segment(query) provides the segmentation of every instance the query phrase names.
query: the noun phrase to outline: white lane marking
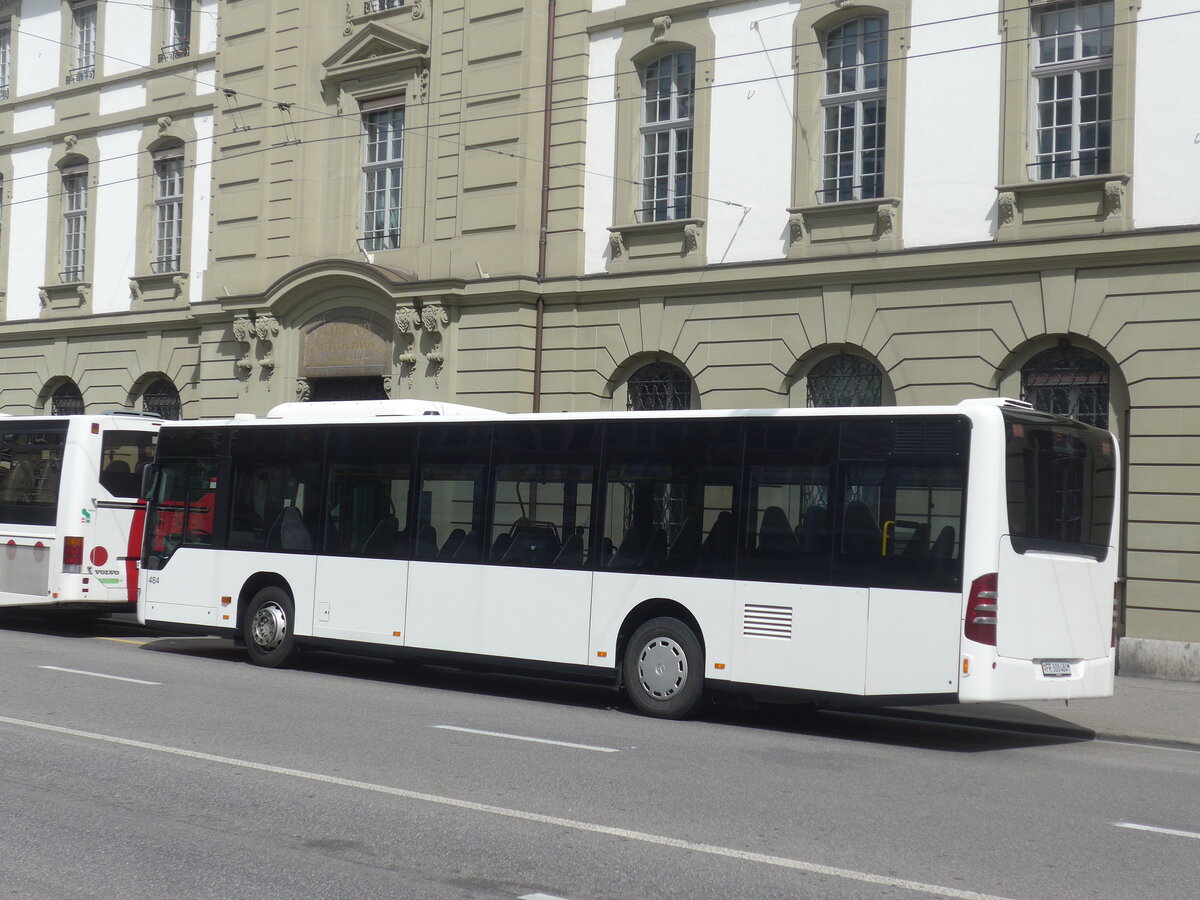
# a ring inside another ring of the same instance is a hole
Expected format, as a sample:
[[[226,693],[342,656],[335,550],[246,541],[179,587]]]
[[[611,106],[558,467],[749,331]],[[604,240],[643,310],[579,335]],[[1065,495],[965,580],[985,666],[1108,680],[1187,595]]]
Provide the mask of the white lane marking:
[[[555,895],[550,895],[542,893],[534,893],[519,897],[518,900],[566,900],[566,898],[559,897]]]
[[[1101,744],[1108,744],[1145,749],[1159,750],[1161,751],[1195,753],[1200,752],[1200,747],[1194,746],[1166,746],[1139,741],[1096,738],[1094,743]]]
[[[642,832],[437,795],[261,763],[42,723],[0,716],[0,723],[197,760],[360,790],[447,807],[558,827],[575,831],[621,838],[664,847],[798,871],[808,874],[842,879],[879,886],[891,887],[959,900],[1008,900],[999,896],[813,863],[790,858],[750,852],[715,845],[699,843]]]
[[[38,668],[49,670],[119,681],[148,685],[161,685],[160,682],[149,681],[138,679],[92,672],[48,665],[42,665]]]
[[[607,753],[618,753],[620,749],[532,737],[449,725],[434,725],[433,728],[468,733],[485,736],[496,737],[520,741],[547,744],[576,749],[582,749]]]
[[[1145,831],[1200,840],[1200,833],[1174,829],[1158,827],[1141,824],[1126,822],[1113,822],[1114,827]]]

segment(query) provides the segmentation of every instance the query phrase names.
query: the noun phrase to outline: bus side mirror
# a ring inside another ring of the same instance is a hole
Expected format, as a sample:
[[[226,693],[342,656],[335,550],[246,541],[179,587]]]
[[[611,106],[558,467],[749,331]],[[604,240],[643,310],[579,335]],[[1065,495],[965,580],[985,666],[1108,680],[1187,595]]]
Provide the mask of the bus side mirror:
[[[143,468],[142,473],[141,487],[139,496],[144,500],[148,500],[152,499],[157,490],[161,469],[156,463],[150,463]]]

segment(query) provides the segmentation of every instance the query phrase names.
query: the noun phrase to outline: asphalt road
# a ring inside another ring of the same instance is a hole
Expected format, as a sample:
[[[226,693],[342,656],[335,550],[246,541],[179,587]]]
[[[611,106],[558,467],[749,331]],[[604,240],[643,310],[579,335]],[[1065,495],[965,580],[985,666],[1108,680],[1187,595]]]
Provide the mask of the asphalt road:
[[[665,722],[639,717],[608,689],[322,654],[309,655],[292,671],[255,669],[225,640],[157,636],[123,621],[70,629],[20,615],[0,617],[0,898],[232,897],[601,898],[1001,897],[1014,898],[1196,897],[1200,865],[1200,752],[1085,741],[850,713],[719,707],[694,722]]]

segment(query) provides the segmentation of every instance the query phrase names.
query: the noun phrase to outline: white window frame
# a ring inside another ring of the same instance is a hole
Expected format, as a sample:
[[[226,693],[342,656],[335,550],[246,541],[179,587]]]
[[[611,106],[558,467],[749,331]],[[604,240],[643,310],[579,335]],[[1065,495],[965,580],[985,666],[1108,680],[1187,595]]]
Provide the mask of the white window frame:
[[[156,275],[181,271],[182,263],[184,212],[184,162],[181,147],[173,147],[154,153],[155,217],[155,249],[152,270]]]
[[[72,5],[72,25],[74,42],[73,66],[67,75],[67,83],[90,81],[96,77],[97,55],[98,7],[96,2],[76,4]]]
[[[191,52],[192,29],[191,25],[193,4],[192,0],[166,0],[164,8],[164,21],[163,44],[157,60],[161,62],[187,57]]]
[[[364,134],[362,248],[368,252],[397,249],[400,245],[403,190],[403,164],[405,108],[401,97],[363,103],[361,109]]]
[[[692,211],[693,174],[695,153],[695,55],[692,51],[678,50],[655,58],[642,67],[643,96],[640,132],[641,199],[636,216],[637,222],[656,222],[690,218]]]
[[[1112,171],[1113,135],[1113,116],[1114,0],[1065,0],[1032,8],[1033,39],[1030,46],[1031,68],[1031,149],[1030,178],[1036,181],[1106,174]],[[1073,13],[1071,29],[1042,34],[1047,15]],[[1084,9],[1096,9],[1099,13],[1099,24],[1094,28],[1083,28]],[[1093,34],[1097,53],[1087,53],[1084,40]],[[1048,99],[1042,99],[1043,85],[1050,85],[1054,94]],[[1091,146],[1084,147],[1085,129],[1092,129]],[[1085,83],[1093,81],[1093,92],[1085,94]],[[1055,58],[1043,63],[1043,56],[1048,50]],[[1068,145],[1060,146],[1056,137],[1066,141]],[[1092,117],[1083,121],[1090,108]],[[1106,104],[1108,116],[1101,115]],[[1043,121],[1048,114],[1049,125]]]
[[[888,16],[868,15],[842,22],[824,34],[821,43],[825,59],[824,88],[822,97],[821,152],[818,199],[821,204],[883,198],[886,166],[887,89],[888,65]],[[851,51],[854,58],[847,64],[843,55],[835,68],[831,53],[836,39],[843,52]],[[840,36],[855,24],[859,28],[852,45]],[[877,58],[869,61],[867,53],[869,44],[877,47]],[[866,172],[868,159],[873,161],[874,172]],[[869,37],[868,23],[878,28]],[[868,114],[874,114],[874,122],[865,122]]]
[[[62,183],[63,235],[60,279],[64,284],[85,281],[87,256],[88,204],[88,169],[87,164],[60,168]]]
[[[0,26],[0,100],[9,100],[11,91],[11,40],[12,32],[11,21],[5,21]]]

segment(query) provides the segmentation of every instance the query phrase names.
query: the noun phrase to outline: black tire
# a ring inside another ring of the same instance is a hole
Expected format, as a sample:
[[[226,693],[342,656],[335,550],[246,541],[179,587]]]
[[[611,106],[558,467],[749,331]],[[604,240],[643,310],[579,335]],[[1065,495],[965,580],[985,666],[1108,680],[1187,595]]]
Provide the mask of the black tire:
[[[704,696],[704,655],[699,639],[688,625],[674,618],[662,617],[647,621],[636,630],[626,646],[624,657],[624,683],[626,692],[639,711],[654,717],[677,719],[687,717],[696,711]]]
[[[259,589],[250,602],[244,615],[242,631],[249,659],[254,664],[267,667],[283,667],[294,661],[298,653],[294,635],[294,602],[286,590],[276,586]]]

